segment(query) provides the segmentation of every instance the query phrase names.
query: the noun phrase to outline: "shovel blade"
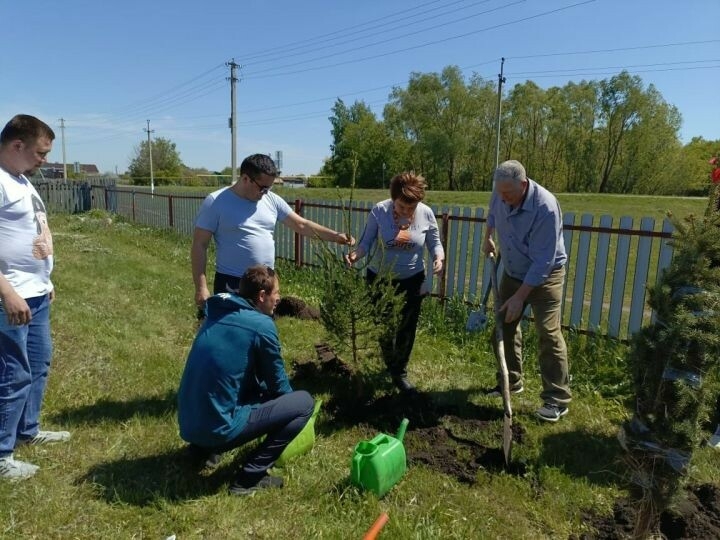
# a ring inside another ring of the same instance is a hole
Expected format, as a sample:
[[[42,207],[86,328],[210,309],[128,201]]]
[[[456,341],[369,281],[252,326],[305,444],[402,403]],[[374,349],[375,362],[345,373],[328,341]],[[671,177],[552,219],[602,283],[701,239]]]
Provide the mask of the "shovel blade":
[[[505,461],[506,466],[510,464],[511,459],[512,439],[512,420],[511,416],[504,415],[503,426],[503,450]]]

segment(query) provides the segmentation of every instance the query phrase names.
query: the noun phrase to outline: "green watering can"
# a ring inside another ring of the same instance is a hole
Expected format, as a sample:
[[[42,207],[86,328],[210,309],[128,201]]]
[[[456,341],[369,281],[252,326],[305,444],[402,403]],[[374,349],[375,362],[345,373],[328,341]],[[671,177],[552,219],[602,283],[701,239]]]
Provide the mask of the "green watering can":
[[[313,412],[308,422],[296,437],[286,447],[275,463],[276,466],[281,467],[294,457],[308,453],[313,448],[315,440],[315,431],[314,429],[315,421],[323,400],[316,400]]]
[[[375,493],[380,498],[386,493],[401,479],[407,469],[405,449],[402,442],[409,422],[407,418],[404,418],[395,437],[385,434],[380,434],[371,440],[359,442],[355,447],[351,465],[351,480],[352,484]]]

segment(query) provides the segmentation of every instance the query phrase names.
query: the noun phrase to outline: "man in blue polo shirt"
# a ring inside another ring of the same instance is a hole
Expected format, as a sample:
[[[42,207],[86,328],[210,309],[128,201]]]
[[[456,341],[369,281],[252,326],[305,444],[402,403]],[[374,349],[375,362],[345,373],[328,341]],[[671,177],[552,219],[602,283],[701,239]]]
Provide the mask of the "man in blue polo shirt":
[[[193,279],[195,284],[195,302],[200,309],[204,308],[206,300],[211,296],[206,275],[207,254],[211,239],[216,243],[216,269],[213,286],[213,294],[236,290],[241,277],[247,269],[255,265],[264,265],[273,268],[275,263],[274,231],[277,223],[281,223],[300,235],[340,244],[354,245],[355,240],[351,235],[333,230],[307,219],[295,213],[285,200],[271,191],[278,172],[271,158],[262,154],[254,154],[244,159],[241,165],[239,180],[231,186],[223,188],[208,195],[201,206],[196,219],[191,248],[191,263]]]
[[[485,254],[497,253],[492,234],[497,233],[504,266],[504,270],[499,289],[501,306],[500,311],[504,313],[503,338],[511,391],[517,393],[523,392],[522,347],[522,335],[519,323],[526,306],[531,305],[539,340],[539,364],[543,386],[541,397],[544,403],[535,413],[544,421],[556,422],[567,413],[571,395],[569,384],[567,349],[561,329],[561,315],[562,295],[567,258],[563,238],[561,209],[555,196],[527,176],[523,165],[514,159],[500,163],[494,173],[494,188],[491,198],[483,249]],[[500,395],[497,387],[489,393]]]

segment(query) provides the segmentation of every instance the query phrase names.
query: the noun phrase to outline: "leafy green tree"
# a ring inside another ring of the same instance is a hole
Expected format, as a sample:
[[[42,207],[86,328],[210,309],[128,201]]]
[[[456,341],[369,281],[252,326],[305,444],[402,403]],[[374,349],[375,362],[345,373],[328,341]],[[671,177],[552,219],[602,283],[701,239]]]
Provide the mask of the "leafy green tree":
[[[352,181],[354,159],[357,159],[357,169],[355,173],[356,186],[362,188],[379,188],[387,185],[387,179],[395,169],[398,160],[394,159],[393,142],[383,122],[378,120],[375,115],[364,102],[356,102],[349,107],[339,98],[333,108],[333,114],[330,118],[332,126],[331,132],[333,140],[331,147],[331,156],[325,163],[321,171],[321,175],[333,176],[337,185],[348,187]]]
[[[639,109],[642,91],[642,82],[638,76],[631,77],[627,72],[623,72],[609,80],[600,81],[600,112],[599,119],[601,126],[602,146],[603,150],[600,181],[597,191],[601,193],[609,192],[612,185],[611,179],[614,168],[621,154],[622,143],[630,129],[638,123],[640,119]]]
[[[385,109],[385,117],[391,119],[393,133],[403,133],[412,146],[411,159],[415,165],[414,169],[420,171],[425,175],[430,187],[436,189],[458,190],[473,182],[476,172],[472,166],[478,162],[471,158],[474,151],[473,143],[481,139],[485,141],[483,147],[485,156],[489,157],[489,141],[495,140],[487,137],[489,103],[488,84],[475,75],[467,84],[458,66],[448,66],[440,74],[434,73],[426,74],[412,73],[406,89],[395,88]]]
[[[698,185],[697,163],[689,171],[686,164],[689,154],[683,150],[679,137],[681,117],[677,109],[666,101],[653,85],[645,87],[640,77],[623,72],[606,80],[581,82],[543,89],[531,81],[515,85],[503,100],[501,124],[500,160],[515,158],[524,163],[531,176],[554,191],[682,194]],[[399,170],[413,170],[424,175],[432,189],[467,190],[489,190],[495,161],[497,85],[476,75],[466,80],[456,66],[448,66],[440,73],[412,73],[406,87],[393,88],[380,120],[361,101],[349,106],[339,99],[333,108],[331,156],[321,172],[347,187],[351,174],[353,153],[359,157],[358,187],[377,187],[384,163],[388,178]]]
[[[669,175],[676,180],[676,194],[695,196],[704,195],[707,189],[708,169],[708,157],[720,155],[720,140],[707,140],[702,137],[694,137],[691,141],[682,147]]]
[[[637,96],[637,103],[633,106],[637,112],[637,120],[629,129],[621,146],[620,154],[615,173],[611,178],[613,193],[671,193],[679,184],[678,179],[668,174],[677,158],[682,147],[678,135],[681,123],[680,114],[674,106],[667,104],[652,84]]]
[[[562,191],[577,192],[592,191],[598,180],[597,175],[597,169],[594,165],[598,156],[597,127],[597,122],[599,95],[599,85],[595,82],[582,81],[581,83],[570,83],[559,89],[557,97],[560,102],[565,105],[564,109],[557,119],[563,125],[559,125],[555,128],[561,133],[559,142],[565,166],[566,187]]]
[[[181,177],[184,167],[175,143],[165,138],[152,139],[152,154],[153,174],[157,184],[168,183],[168,179]],[[150,156],[148,142],[143,140],[134,150],[134,156],[128,169],[129,175],[137,185],[148,185],[150,181]]]

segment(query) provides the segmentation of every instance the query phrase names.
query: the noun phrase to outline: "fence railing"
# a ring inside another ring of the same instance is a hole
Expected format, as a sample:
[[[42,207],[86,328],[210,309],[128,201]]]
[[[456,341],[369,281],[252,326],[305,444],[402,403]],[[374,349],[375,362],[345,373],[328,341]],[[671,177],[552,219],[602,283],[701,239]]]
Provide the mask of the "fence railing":
[[[672,224],[666,219],[660,221],[647,217],[642,218],[583,215],[564,214],[564,238],[569,260],[567,268],[562,310],[563,325],[584,333],[590,333],[625,339],[652,320],[653,314],[645,303],[647,285],[655,283],[672,258],[672,247],[667,241],[671,236]],[[446,255],[445,271],[437,278],[429,272],[426,285],[433,295],[443,299],[457,297],[478,304],[489,282],[490,265],[481,254],[481,244],[486,221],[484,208],[430,205],[438,219]],[[67,201],[83,200],[82,210],[101,209],[121,215],[134,222],[158,228],[168,228],[191,236],[195,217],[205,195],[158,194],[104,186],[91,186],[89,195],[74,193],[81,188],[57,185],[51,188],[38,187],[50,211],[79,211]],[[351,234],[358,238],[362,232],[367,214],[374,203],[356,201],[349,205],[336,201],[319,201],[296,199],[293,204],[298,214],[331,228],[345,231],[349,220]],[[299,266],[319,264],[319,260],[312,241],[279,224],[275,231],[276,257],[293,261]],[[339,257],[344,248],[333,245]]]

